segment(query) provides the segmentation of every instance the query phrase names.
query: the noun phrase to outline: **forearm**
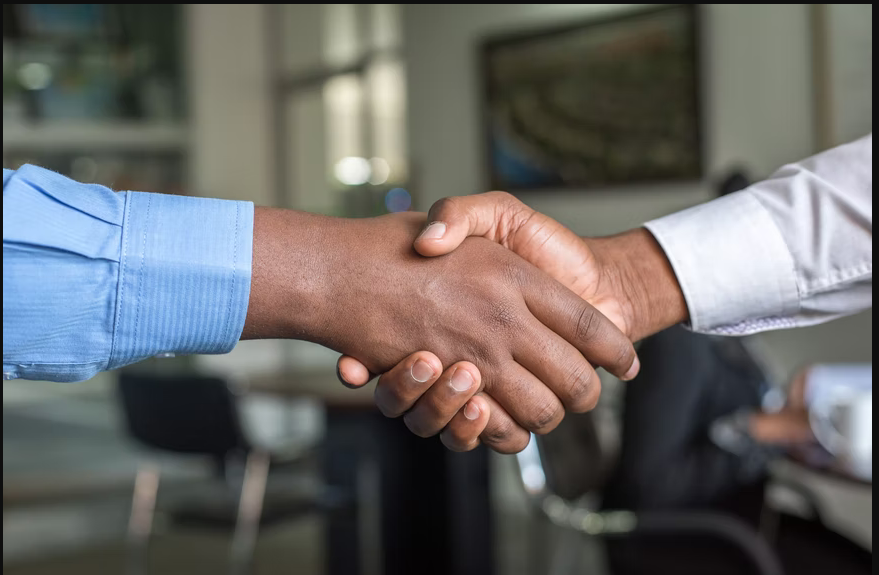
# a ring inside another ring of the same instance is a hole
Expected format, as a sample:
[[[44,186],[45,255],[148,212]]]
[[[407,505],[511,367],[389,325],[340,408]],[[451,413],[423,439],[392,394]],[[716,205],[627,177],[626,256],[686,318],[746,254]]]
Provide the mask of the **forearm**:
[[[594,254],[601,270],[601,281],[608,283],[610,289],[618,298],[629,329],[629,335],[634,342],[668,327],[688,320],[689,316],[687,306],[679,283],[665,253],[650,232],[644,228],[638,228],[612,236],[595,238],[583,238]]]

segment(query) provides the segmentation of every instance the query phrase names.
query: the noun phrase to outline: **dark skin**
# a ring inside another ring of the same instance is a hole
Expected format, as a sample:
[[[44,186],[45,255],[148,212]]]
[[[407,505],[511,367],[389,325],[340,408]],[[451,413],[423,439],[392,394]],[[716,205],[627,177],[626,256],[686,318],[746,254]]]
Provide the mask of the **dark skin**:
[[[431,257],[448,257],[466,237],[478,236],[498,243],[541,269],[593,305],[634,342],[689,318],[682,291],[664,252],[649,232],[642,228],[603,238],[582,238],[553,219],[530,208],[511,195],[501,192],[490,193],[450,198],[438,202],[431,208],[428,221],[444,223],[445,232],[440,239],[428,228],[413,244],[418,253]],[[479,367],[465,362],[450,365],[426,350],[408,357],[391,371],[382,375],[376,388],[376,403],[387,415],[404,414],[410,427],[442,430],[441,437],[446,446],[455,451],[473,450],[486,437],[480,432],[493,426],[516,427],[505,412],[497,412],[491,390],[451,393],[447,384],[452,370],[465,369],[476,375]],[[354,356],[339,359],[339,373],[343,381],[353,385],[364,385],[371,376]],[[413,368],[419,361],[429,365],[436,375],[423,382],[412,378]],[[502,445],[502,451],[517,451],[513,445]],[[631,379],[637,372],[637,364],[624,379]],[[524,431],[520,429],[510,435],[520,437]],[[394,405],[393,411],[383,408],[390,403]],[[485,442],[496,448],[497,442]]]
[[[593,306],[519,256],[486,238],[468,238],[451,255],[427,259],[415,253],[411,243],[425,223],[425,215],[410,213],[355,220],[327,217],[280,209],[258,208],[255,213],[252,279],[250,301],[242,339],[285,338],[308,340],[360,359],[365,368],[375,373],[385,373],[417,349],[431,349],[442,366],[467,360],[476,369],[459,372],[456,386],[471,393],[485,391],[492,414],[505,415],[486,425],[481,440],[501,451],[519,451],[528,443],[528,431],[545,434],[559,424],[566,410],[581,412],[594,407],[601,387],[593,366],[601,366],[623,378],[637,360],[630,340]],[[419,411],[431,416],[406,420],[415,433],[425,436],[441,431],[435,422],[452,415],[441,397],[425,401]],[[383,407],[387,414],[401,414],[406,405],[390,397]]]

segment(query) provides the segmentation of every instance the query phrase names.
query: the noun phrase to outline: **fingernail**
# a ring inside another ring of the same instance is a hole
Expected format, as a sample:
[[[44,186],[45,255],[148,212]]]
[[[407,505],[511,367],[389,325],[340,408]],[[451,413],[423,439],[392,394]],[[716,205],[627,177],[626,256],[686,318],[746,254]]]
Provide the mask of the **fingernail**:
[[[434,376],[435,372],[431,366],[422,360],[418,360],[411,368],[411,374],[413,379],[418,382],[422,383],[427,381]]]
[[[473,383],[473,378],[467,370],[461,369],[457,369],[450,381],[450,385],[455,391],[462,392],[469,390]]]
[[[444,235],[446,231],[446,224],[439,222],[433,222],[423,231],[420,237],[422,239],[427,239],[432,240],[437,239],[441,239]]]
[[[464,411],[464,415],[467,419],[471,420],[475,420],[480,416],[480,411],[478,407],[472,402],[468,402],[465,406]]]
[[[638,374],[640,367],[640,362],[637,356],[636,356],[632,365],[623,377],[623,381],[628,381],[634,378]]]

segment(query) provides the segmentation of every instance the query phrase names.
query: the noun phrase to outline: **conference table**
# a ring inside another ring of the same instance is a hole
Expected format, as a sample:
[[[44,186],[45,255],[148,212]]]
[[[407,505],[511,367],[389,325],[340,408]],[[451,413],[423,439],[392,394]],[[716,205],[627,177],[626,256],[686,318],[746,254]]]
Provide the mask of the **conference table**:
[[[382,416],[373,403],[374,382],[361,389],[348,389],[339,382],[333,370],[291,370],[275,373],[255,375],[242,382],[247,393],[269,395],[283,399],[315,398],[325,407],[325,436],[321,446],[321,466],[324,484],[352,496],[352,503],[330,513],[326,533],[326,570],[331,575],[359,575],[371,563],[381,572],[389,575],[432,574],[491,575],[495,573],[490,499],[488,451],[483,447],[467,453],[454,453],[444,447],[438,437],[421,439],[410,432],[401,419],[390,419]]]
[[[872,477],[859,475],[851,470],[849,465],[843,460],[833,456],[815,445],[814,449],[797,451],[793,450],[788,453],[787,460],[793,464],[821,476],[831,479],[848,483],[854,486],[872,486]]]
[[[789,487],[797,494],[794,498],[769,496],[775,506],[793,513],[819,513],[821,522],[863,548],[872,550],[872,479],[858,476],[848,471],[845,464],[814,445],[811,449],[792,450],[770,465],[771,487],[779,487],[783,493]]]

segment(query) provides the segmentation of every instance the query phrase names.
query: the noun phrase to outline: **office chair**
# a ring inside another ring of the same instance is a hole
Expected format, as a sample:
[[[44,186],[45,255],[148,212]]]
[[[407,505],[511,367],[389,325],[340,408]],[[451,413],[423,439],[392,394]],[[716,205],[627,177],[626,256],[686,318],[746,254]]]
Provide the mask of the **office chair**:
[[[591,413],[567,416],[555,431],[545,436],[533,435],[528,447],[517,455],[520,478],[530,505],[538,516],[552,524],[564,528],[568,535],[559,539],[547,573],[554,574],[570,573],[580,542],[580,535],[610,539],[655,538],[673,536],[699,536],[717,539],[735,548],[759,575],[782,575],[781,565],[774,552],[752,527],[737,517],[723,513],[707,511],[658,511],[636,512],[624,509],[604,510],[599,508],[600,493],[607,475],[609,462],[601,449]],[[717,560],[735,561],[734,557]]]
[[[192,375],[162,376],[123,372],[119,375],[118,388],[127,431],[137,442],[150,449],[181,454],[203,455],[212,458],[217,470],[230,484],[229,463],[244,461],[244,474],[237,507],[231,550],[232,573],[247,573],[251,565],[262,514],[267,480],[273,457],[268,451],[252,446],[243,431],[234,396],[223,378]],[[136,475],[128,533],[129,547],[129,572],[144,574],[161,470],[157,463],[143,463]],[[300,502],[285,510],[288,515],[305,514],[317,506],[312,502]]]

